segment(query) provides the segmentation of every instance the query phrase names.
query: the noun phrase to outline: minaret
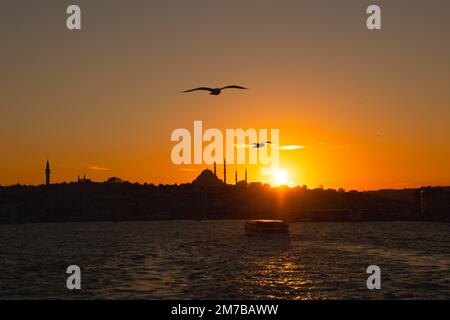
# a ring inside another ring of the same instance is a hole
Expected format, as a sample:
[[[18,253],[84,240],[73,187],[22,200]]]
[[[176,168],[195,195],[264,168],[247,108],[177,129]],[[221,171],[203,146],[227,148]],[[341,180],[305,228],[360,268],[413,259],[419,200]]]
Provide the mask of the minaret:
[[[245,181],[247,184],[247,169],[245,169]]]
[[[214,161],[214,175],[217,176],[216,171],[216,161]]]
[[[238,183],[238,179],[237,170],[235,170],[235,182],[236,186]]]
[[[46,177],[46,185],[50,185],[50,173],[51,175],[49,160],[47,160],[46,165],[45,173]]]
[[[226,160],[224,157],[224,182],[226,185]]]

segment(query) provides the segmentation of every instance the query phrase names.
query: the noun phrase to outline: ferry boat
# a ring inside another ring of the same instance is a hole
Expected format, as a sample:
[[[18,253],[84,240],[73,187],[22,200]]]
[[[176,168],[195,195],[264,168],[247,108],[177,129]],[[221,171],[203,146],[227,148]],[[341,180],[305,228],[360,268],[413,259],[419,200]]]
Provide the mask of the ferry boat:
[[[257,234],[287,234],[289,231],[289,225],[282,220],[251,220],[246,222],[245,226],[245,230],[246,234],[252,235]]]

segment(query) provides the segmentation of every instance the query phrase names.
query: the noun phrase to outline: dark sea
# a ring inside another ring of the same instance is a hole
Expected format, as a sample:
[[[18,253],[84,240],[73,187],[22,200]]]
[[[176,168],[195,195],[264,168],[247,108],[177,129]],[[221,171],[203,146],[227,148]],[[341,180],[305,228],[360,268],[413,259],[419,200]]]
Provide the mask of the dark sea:
[[[31,224],[23,225],[0,225],[0,299],[261,299],[450,299],[450,224],[417,222],[343,223],[290,223],[290,235],[249,237],[244,234],[244,221],[155,221],[155,222]],[[78,265],[81,269],[81,290],[68,290],[66,286],[67,275],[66,270],[69,265]],[[367,277],[366,268],[374,264],[381,268],[381,290],[368,290],[366,284]]]

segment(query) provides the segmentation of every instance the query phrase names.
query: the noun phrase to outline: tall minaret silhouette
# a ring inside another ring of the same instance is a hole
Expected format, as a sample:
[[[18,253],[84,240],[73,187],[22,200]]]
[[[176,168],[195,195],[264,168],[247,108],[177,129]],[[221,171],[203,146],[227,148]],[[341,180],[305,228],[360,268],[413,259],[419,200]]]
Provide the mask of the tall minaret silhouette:
[[[51,172],[50,167],[49,160],[47,160],[46,165],[45,173],[46,177],[46,185],[50,185],[50,178]]]
[[[216,161],[214,161],[214,175],[217,176],[216,169]]]
[[[237,186],[238,182],[238,177],[237,170],[235,170],[235,183]]]
[[[224,182],[226,185],[226,160],[224,157]]]
[[[245,169],[245,181],[247,184],[247,169]]]

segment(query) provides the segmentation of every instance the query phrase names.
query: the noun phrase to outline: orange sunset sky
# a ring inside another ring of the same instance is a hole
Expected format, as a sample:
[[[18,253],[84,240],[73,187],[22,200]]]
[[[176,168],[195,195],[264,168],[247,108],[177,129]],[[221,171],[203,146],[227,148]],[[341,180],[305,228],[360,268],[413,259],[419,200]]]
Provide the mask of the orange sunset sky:
[[[71,181],[84,174],[98,182],[114,175],[133,182],[181,183],[193,180],[206,166],[175,166],[171,161],[171,132],[179,127],[193,130],[193,120],[202,120],[204,128],[276,128],[280,129],[280,144],[306,146],[300,150],[281,151],[280,166],[288,173],[290,184],[364,190],[450,184],[450,1],[375,1],[382,7],[382,31],[369,31],[366,27],[366,8],[374,1],[255,1],[76,1],[82,9],[82,31],[67,31],[65,8],[74,1],[6,1],[0,3],[1,58],[0,63],[0,184],[43,184],[46,158],[50,159],[53,182]],[[204,92],[181,94],[180,91],[200,86],[222,86],[236,84],[250,87],[247,91],[228,91],[219,96],[211,96]],[[248,166],[250,181],[272,182],[260,176],[259,166]],[[234,182],[234,167],[229,166],[228,182]],[[242,180],[244,166],[237,167]]]

